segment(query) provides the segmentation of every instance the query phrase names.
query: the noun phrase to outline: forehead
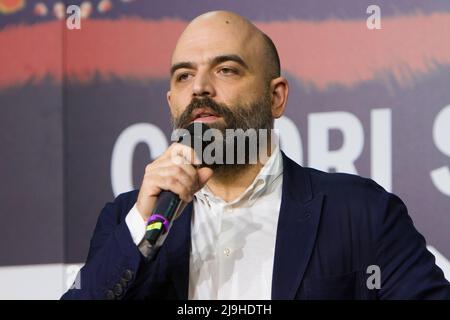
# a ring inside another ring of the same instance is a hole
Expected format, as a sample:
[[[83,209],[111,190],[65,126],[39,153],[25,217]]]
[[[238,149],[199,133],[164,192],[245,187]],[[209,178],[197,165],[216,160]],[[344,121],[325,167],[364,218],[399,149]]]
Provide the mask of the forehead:
[[[258,34],[250,28],[239,23],[226,23],[226,21],[222,21],[211,24],[200,23],[187,28],[180,38],[174,51],[172,58],[172,64],[187,61],[200,64],[205,64],[215,57],[225,55],[238,55],[250,66],[259,63],[262,50]]]

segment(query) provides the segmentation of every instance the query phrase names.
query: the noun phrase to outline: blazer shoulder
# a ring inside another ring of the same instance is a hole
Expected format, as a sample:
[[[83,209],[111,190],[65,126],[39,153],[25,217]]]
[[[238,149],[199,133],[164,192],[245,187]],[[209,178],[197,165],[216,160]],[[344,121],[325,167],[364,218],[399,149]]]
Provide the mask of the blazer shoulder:
[[[370,200],[378,201],[382,198],[388,198],[391,194],[373,180],[358,175],[345,173],[330,173],[308,167],[304,167],[295,162],[287,156],[283,154],[284,162],[284,176],[286,179],[285,184],[290,188],[296,188],[304,200],[310,199],[317,194],[324,194],[330,199],[334,199],[341,202],[356,203],[361,203]]]
[[[136,202],[139,190],[134,190],[120,194],[112,201],[107,203],[103,209],[100,218],[107,218],[108,220],[112,218],[117,219],[117,222],[124,220],[129,211],[130,211]]]
[[[138,189],[127,192],[123,193],[122,193],[117,196],[114,201],[116,204],[121,205],[128,207],[131,205],[130,210],[134,203],[136,202],[139,191]]]
[[[305,167],[304,169],[307,171],[310,177],[313,188],[316,192],[323,192],[327,194],[350,195],[353,197],[364,196],[364,197],[373,196],[378,197],[385,196],[390,193],[372,179],[353,174],[343,173],[330,173],[311,168]]]

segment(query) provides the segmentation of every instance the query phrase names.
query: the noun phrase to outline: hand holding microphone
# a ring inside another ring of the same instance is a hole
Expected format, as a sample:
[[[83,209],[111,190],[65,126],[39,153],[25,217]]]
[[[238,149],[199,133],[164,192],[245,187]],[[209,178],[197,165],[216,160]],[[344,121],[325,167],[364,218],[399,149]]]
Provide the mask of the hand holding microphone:
[[[186,204],[193,200],[193,195],[205,185],[213,173],[212,169],[206,167],[196,168],[194,165],[198,164],[198,158],[194,150],[190,147],[181,143],[173,143],[163,154],[146,167],[142,183],[136,204],[138,211],[145,220],[149,221],[145,237],[142,246],[140,244],[140,249],[149,260],[153,258],[157,250],[162,244],[169,230],[168,230],[175,217],[174,215],[183,209]],[[190,135],[190,139],[183,139],[183,143],[189,142],[191,146],[194,146],[194,140],[202,137],[194,137],[194,123],[188,129]],[[201,124],[202,128],[207,126]]]
[[[149,218],[155,206],[158,196],[162,190],[167,190],[171,191],[179,196],[181,200],[188,202],[192,201],[193,194],[202,188],[206,183],[213,173],[212,169],[206,167],[197,169],[191,164],[195,164],[194,155],[194,150],[179,143],[173,143],[162,155],[146,166],[145,172],[139,193],[136,205],[139,212],[144,219]],[[181,155],[177,156],[178,160],[173,158],[173,152],[179,153],[192,154],[190,164],[185,164],[186,160],[182,159]]]

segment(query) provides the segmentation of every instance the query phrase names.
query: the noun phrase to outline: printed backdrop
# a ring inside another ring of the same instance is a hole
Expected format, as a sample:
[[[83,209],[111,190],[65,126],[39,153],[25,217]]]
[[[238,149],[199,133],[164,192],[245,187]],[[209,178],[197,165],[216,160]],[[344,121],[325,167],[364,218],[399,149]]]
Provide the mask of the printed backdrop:
[[[286,115],[275,123],[281,134],[282,149],[298,163],[328,171],[343,171],[370,177],[405,201],[417,228],[426,238],[431,250],[450,279],[450,62],[450,1],[397,0],[393,1],[357,0],[333,1],[301,0],[259,1],[250,0],[182,1],[157,0],[47,1],[0,0],[0,283],[0,298],[57,298],[66,284],[67,266],[73,263],[77,266],[85,260],[91,235],[100,210],[119,193],[139,187],[144,167],[170,144],[169,110],[165,99],[169,78],[170,56],[178,36],[192,18],[208,10],[227,9],[246,16],[271,37],[279,50],[283,74],[290,82],[290,94]],[[81,6],[81,30],[66,28],[66,7],[73,4]],[[369,5],[377,5],[381,12],[381,29],[370,29],[372,11],[366,12]]]

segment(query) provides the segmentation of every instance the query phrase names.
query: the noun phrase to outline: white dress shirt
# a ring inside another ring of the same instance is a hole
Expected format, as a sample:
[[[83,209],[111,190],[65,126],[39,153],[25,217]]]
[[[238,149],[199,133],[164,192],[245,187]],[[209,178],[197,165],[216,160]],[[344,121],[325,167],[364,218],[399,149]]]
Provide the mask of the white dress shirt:
[[[227,202],[216,196],[205,186],[194,195],[191,228],[191,248],[189,278],[189,299],[271,299],[272,277],[277,226],[281,201],[283,163],[280,149],[276,145],[271,156],[262,168],[252,183],[241,196],[231,202]],[[127,215],[126,222],[135,244],[139,245],[145,234],[145,223],[135,205]]]

